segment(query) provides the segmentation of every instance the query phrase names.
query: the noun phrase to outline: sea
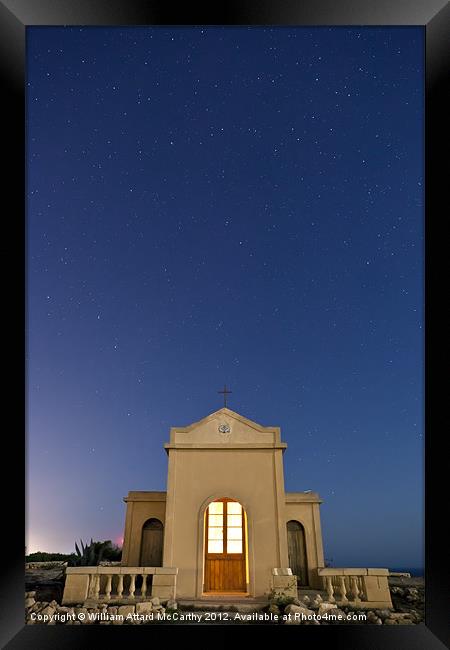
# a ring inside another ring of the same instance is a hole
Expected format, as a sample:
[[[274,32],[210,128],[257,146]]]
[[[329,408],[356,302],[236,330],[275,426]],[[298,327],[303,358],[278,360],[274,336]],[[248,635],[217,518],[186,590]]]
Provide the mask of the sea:
[[[412,577],[424,577],[425,573],[424,568],[415,568],[407,567],[405,568],[389,567],[389,571],[392,572],[406,573],[410,573]]]

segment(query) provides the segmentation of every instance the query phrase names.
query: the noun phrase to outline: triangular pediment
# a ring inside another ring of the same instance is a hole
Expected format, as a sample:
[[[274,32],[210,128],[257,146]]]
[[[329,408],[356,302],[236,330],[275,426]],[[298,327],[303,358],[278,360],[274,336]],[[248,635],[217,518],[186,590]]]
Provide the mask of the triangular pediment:
[[[179,447],[190,446],[200,447],[252,446],[280,446],[280,427],[265,426],[253,421],[230,409],[224,407],[185,427],[171,427],[169,448],[173,446]]]

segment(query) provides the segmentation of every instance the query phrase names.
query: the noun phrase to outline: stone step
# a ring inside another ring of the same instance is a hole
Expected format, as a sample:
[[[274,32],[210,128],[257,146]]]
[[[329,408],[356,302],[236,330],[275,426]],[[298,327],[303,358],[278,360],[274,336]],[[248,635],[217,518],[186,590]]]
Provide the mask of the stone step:
[[[317,595],[320,595],[325,601],[327,598],[327,594],[326,590],[314,589],[300,589],[299,587],[298,592],[298,598],[300,599],[305,596],[307,595],[311,598],[313,598]]]
[[[179,610],[209,611],[212,612],[223,611],[249,613],[258,612],[268,606],[268,599],[255,600],[249,601],[250,600],[229,599],[188,600],[182,599],[177,601]]]

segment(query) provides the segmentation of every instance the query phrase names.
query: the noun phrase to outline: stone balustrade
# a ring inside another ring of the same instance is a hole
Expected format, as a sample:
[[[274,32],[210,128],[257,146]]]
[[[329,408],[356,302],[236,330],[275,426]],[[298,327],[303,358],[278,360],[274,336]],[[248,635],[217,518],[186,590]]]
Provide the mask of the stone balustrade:
[[[66,578],[62,604],[75,604],[88,602],[97,603],[134,603],[158,597],[162,600],[175,599],[176,593],[176,581],[178,569],[170,567],[133,567],[111,566],[88,566],[84,567],[67,567],[66,572]]]
[[[327,592],[328,601],[343,606],[347,605],[357,608],[392,608],[392,604],[388,582],[389,569],[377,568],[318,568],[318,575],[323,578],[324,586]]]

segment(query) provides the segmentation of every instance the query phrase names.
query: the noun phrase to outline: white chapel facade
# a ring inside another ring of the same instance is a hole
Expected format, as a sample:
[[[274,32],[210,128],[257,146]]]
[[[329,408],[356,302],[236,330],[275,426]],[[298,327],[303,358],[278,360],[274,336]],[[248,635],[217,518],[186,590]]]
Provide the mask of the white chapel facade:
[[[325,566],[319,508],[321,500],[316,492],[285,493],[282,455],[288,446],[281,439],[279,427],[260,425],[225,407],[186,427],[171,427],[169,443],[164,444],[168,457],[167,492],[149,491],[131,491],[126,498],[126,515],[122,559],[122,567],[177,567],[177,597],[189,599],[210,595],[242,594],[251,597],[267,596],[271,588],[273,572],[277,567],[289,567],[297,578],[299,587],[319,588],[324,584],[317,571]]]

